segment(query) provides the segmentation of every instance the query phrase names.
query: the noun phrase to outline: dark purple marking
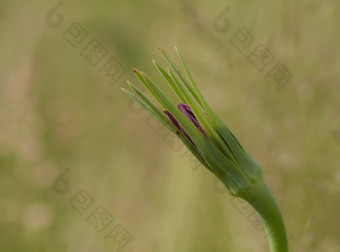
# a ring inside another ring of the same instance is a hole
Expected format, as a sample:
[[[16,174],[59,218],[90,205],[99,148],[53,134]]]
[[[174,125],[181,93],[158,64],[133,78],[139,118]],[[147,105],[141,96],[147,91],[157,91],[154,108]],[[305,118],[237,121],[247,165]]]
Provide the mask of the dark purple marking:
[[[183,115],[187,118],[188,118],[201,133],[206,137],[207,137],[206,133],[205,132],[197,119],[191,109],[189,105],[181,103],[176,107],[183,113]],[[170,112],[166,111],[163,112],[168,116],[170,120],[180,132],[182,132],[188,140],[192,143],[193,143],[189,136],[187,134]]]

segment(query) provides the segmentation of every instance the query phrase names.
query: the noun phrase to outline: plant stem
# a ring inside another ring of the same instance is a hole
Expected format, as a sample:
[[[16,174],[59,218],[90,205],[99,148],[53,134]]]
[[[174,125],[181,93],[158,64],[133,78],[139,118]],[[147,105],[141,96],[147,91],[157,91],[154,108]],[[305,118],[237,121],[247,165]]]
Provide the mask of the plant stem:
[[[260,217],[262,221],[266,231],[268,239],[271,252],[288,252],[288,247],[285,226],[279,209],[270,191],[264,181],[262,175],[261,175],[257,182],[252,186],[246,190],[242,192],[239,196],[245,200],[256,210]]]

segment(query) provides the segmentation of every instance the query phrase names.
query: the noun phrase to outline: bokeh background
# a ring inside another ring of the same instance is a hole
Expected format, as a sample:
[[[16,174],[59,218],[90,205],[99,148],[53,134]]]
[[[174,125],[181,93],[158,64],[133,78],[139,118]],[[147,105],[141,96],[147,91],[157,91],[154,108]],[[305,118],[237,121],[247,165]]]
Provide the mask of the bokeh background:
[[[231,251],[244,252],[269,251],[264,232],[252,209],[242,202],[231,198],[209,172],[200,166],[169,133],[120,91],[120,87],[125,87],[127,78],[137,84],[131,70],[133,66],[144,71],[167,90],[164,82],[152,64],[151,58],[167,65],[157,49],[161,47],[175,58],[174,45],[180,48],[202,92],[212,107],[226,123],[250,154],[262,164],[265,178],[280,206],[289,234],[291,251],[307,252],[339,252],[340,197],[340,122],[339,118],[340,72],[340,32],[340,4],[334,0],[270,1],[266,0],[254,1],[116,1],[35,1],[1,0],[0,9],[0,251],[94,251],[98,252],[117,251]],[[258,65],[248,58],[258,45],[263,45],[274,58],[263,70],[257,70]],[[270,70],[278,63],[282,63],[290,73],[284,85],[270,75]],[[249,36],[238,33],[242,27],[254,39],[249,45]],[[234,44],[243,40],[240,52]]]

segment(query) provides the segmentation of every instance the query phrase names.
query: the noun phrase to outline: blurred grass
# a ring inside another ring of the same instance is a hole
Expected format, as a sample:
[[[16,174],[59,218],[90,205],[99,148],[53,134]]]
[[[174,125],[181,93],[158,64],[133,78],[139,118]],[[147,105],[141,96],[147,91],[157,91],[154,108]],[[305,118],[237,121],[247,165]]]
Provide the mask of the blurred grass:
[[[184,147],[175,152],[166,142],[167,131],[159,128],[120,92],[119,87],[125,85],[126,78],[137,83],[130,70],[132,66],[141,69],[164,87],[164,83],[151,62],[152,58],[165,63],[157,49],[162,46],[174,58],[174,45],[181,49],[203,93],[211,105],[229,126],[247,150],[262,164],[265,178],[278,201],[291,236],[290,245],[292,251],[339,252],[340,168],[339,156],[340,144],[339,96],[340,92],[339,25],[340,4],[335,1],[228,1],[216,1],[211,4],[205,1],[150,1],[141,3],[137,1],[81,1],[65,2],[61,9],[65,23],[59,28],[50,28],[45,21],[45,15],[59,2],[53,1],[2,1],[0,5],[0,119],[0,251],[114,251],[116,244],[104,238],[108,230],[98,233],[87,223],[87,218],[97,205],[102,205],[114,218],[112,226],[120,224],[130,232],[134,239],[121,251],[268,251],[267,242],[263,233],[250,223],[251,208],[239,211],[229,196],[217,190],[212,175],[202,168],[195,169],[195,163],[186,156]],[[293,79],[281,90],[246,60],[250,50],[240,54],[228,41],[240,27],[245,27],[255,38],[254,45],[263,44],[294,74]],[[96,38],[128,71],[112,86],[99,71],[100,67],[91,67],[80,54],[81,48],[73,48],[63,37],[64,31],[78,21],[89,34],[87,42]],[[92,208],[80,216],[68,202],[82,187],[96,200]],[[231,7],[228,13],[231,23],[230,30],[224,34],[216,33],[211,25],[212,20],[227,6]],[[71,186],[67,195],[57,195],[50,184],[66,168],[70,169],[67,178]]]

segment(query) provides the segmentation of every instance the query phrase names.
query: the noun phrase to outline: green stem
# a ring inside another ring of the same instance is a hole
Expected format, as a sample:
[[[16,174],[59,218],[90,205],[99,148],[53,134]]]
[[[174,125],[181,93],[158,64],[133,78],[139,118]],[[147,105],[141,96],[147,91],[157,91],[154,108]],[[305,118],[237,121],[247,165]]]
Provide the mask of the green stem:
[[[256,210],[260,217],[262,221],[266,231],[268,239],[271,252],[288,252],[288,247],[285,226],[279,209],[270,191],[261,176],[259,180],[252,186],[245,191],[239,196],[245,200]]]

